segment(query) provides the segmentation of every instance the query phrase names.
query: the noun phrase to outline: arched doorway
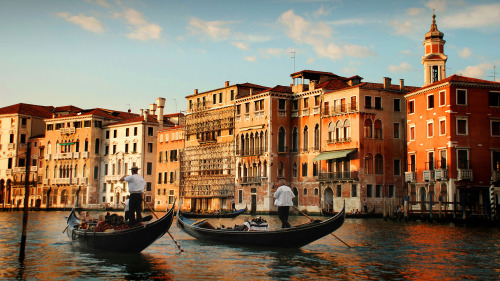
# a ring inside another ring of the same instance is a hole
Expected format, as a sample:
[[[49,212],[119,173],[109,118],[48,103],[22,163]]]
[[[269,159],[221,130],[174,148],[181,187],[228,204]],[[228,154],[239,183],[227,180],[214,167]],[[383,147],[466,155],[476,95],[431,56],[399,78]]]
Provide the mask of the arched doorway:
[[[294,188],[292,190],[295,196],[293,200],[293,205],[297,207],[299,202],[299,195],[298,191],[296,187],[292,187]]]
[[[327,187],[324,192],[324,204],[323,208],[327,211],[332,211],[334,210],[333,199],[333,190],[329,187]]]
[[[421,187],[420,190],[421,211],[422,210],[426,210],[426,205],[425,203],[427,196],[425,187]]]

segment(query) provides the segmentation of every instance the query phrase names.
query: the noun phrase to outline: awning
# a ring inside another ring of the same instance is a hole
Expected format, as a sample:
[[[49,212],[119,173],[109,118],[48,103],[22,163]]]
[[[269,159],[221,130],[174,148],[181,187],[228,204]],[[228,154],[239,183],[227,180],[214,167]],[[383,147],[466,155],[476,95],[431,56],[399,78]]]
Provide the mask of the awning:
[[[324,152],[313,158],[313,161],[317,161],[324,160],[341,158],[345,157],[356,150],[357,149],[350,149],[346,150],[338,150],[334,151]]]
[[[68,143],[62,143],[58,145],[71,145],[76,143],[74,142],[70,142]]]

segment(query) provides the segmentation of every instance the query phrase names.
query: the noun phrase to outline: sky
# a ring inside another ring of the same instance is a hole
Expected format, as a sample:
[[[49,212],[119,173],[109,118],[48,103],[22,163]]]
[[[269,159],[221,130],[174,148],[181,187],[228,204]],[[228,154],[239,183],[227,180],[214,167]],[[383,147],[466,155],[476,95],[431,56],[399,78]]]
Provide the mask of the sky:
[[[358,75],[366,82],[382,82],[384,77],[391,77],[395,85],[403,78],[405,85],[422,86],[424,77],[421,59],[424,52],[422,42],[431,25],[434,10],[438,28],[444,35],[446,42],[444,52],[448,57],[446,75],[458,74],[488,80],[500,80],[500,2],[481,0],[377,0],[315,0],[223,1],[97,0],[0,0],[0,107],[21,103],[58,106],[71,105],[86,109],[98,107],[138,113],[140,108],[146,108],[159,97],[166,98],[166,113],[186,111],[186,97],[197,89],[202,92],[224,87],[225,80],[233,84],[248,82],[264,86],[289,85],[293,82],[289,74],[303,70],[324,71],[347,77]]]

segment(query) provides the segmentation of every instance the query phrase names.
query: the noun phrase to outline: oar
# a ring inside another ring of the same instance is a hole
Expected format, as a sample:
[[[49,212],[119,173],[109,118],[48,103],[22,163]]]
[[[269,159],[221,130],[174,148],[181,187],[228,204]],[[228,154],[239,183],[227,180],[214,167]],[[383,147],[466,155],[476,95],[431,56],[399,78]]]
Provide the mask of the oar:
[[[294,206],[291,206],[300,213],[308,218],[312,221],[314,221],[314,219],[313,219],[306,214],[304,213]],[[336,238],[344,244],[350,248],[352,247],[350,246],[338,237],[332,233],[329,233]]]
[[[179,243],[175,240],[172,234],[167,230],[167,232],[176,245],[180,251],[180,252],[184,252],[184,251],[181,247]],[[144,199],[144,202],[149,209],[154,215],[158,220],[158,216],[157,215],[147,202]]]

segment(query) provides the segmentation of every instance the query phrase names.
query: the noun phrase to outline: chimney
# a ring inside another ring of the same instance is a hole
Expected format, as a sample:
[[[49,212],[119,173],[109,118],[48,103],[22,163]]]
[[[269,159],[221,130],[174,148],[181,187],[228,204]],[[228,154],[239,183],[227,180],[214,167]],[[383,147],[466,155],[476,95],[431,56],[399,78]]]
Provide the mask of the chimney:
[[[229,81],[225,81],[225,87],[229,87],[229,83],[231,83]]]
[[[142,109],[140,109],[140,114],[138,115],[143,116],[143,114],[144,110]]]
[[[253,88],[248,89],[251,91],[249,92],[251,97],[253,94]]]
[[[163,122],[164,108],[166,99],[164,98],[158,97],[156,101],[156,102],[158,105],[158,115],[157,119],[159,124],[159,129],[160,131],[163,127]]]
[[[195,95],[198,94],[198,89],[194,89],[194,93]]]
[[[384,89],[389,89],[391,84],[391,78],[387,77],[384,77],[383,79],[383,83]]]
[[[150,113],[153,115],[155,115],[157,106],[156,105],[155,103],[151,104],[150,105]]]
[[[404,91],[404,79],[400,79],[400,91]]]
[[[144,121],[146,121],[147,123],[148,117],[148,109],[145,109],[144,112]]]

